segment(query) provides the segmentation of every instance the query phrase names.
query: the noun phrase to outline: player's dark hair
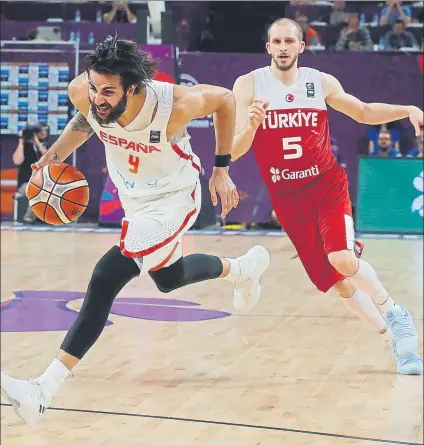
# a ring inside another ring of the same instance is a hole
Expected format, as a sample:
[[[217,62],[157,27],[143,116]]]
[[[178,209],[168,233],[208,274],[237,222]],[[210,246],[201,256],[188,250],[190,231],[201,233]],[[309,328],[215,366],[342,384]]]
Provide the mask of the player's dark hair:
[[[86,58],[86,69],[88,74],[92,71],[103,74],[111,74],[119,76],[125,92],[130,86],[135,85],[135,94],[139,93],[154,76],[156,72],[157,61],[152,59],[151,54],[139,50],[139,45],[135,42],[127,40],[118,40],[118,36],[108,36],[105,40],[97,45],[95,49],[88,54]]]
[[[301,42],[303,39],[303,31],[299,24],[294,20],[286,18],[279,18],[272,22],[271,24],[268,28],[267,32],[268,40],[270,40],[270,31],[273,26],[276,25],[293,24],[296,28],[298,33],[298,37]]]

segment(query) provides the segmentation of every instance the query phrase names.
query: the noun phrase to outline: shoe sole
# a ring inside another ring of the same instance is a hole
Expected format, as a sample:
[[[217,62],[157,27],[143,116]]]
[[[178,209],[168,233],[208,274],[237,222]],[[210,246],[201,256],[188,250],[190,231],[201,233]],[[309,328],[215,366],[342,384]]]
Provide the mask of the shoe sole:
[[[28,424],[27,423],[22,416],[19,411],[19,407],[14,403],[12,399],[8,394],[5,389],[1,385],[1,393],[10,403],[14,410],[16,414],[21,420],[24,424]]]

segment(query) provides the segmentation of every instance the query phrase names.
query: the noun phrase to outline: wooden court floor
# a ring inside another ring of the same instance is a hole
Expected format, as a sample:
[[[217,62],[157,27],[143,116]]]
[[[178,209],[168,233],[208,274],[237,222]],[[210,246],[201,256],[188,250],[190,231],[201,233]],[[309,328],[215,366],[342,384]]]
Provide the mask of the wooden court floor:
[[[261,243],[271,251],[271,266],[264,276],[262,300],[249,315],[233,314],[231,283],[218,280],[194,285],[166,295],[159,293],[147,276],[131,282],[117,299],[103,334],[63,387],[40,425],[32,429],[20,424],[10,406],[2,398],[1,415],[1,445],[70,445],[86,443],[92,445],[282,445],[423,444],[423,377],[397,375],[391,353],[382,340],[360,321],[352,317],[336,296],[319,294],[310,284],[288,238],[246,237],[219,237],[194,235],[185,239],[185,251],[210,253],[222,256],[238,256],[254,244]],[[115,234],[17,232],[1,231],[1,368],[20,378],[38,376],[50,362],[80,306],[95,261],[118,240]],[[373,264],[392,295],[411,310],[420,333],[423,329],[423,242],[418,240],[366,239],[364,257]]]

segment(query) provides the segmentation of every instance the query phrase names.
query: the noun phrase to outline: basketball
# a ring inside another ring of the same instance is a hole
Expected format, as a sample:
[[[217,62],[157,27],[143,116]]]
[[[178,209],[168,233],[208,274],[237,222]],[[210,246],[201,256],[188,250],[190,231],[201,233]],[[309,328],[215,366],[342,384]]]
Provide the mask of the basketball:
[[[67,224],[76,220],[82,215],[85,210],[89,200],[89,187],[84,175],[77,168],[65,163],[58,164],[50,164],[37,171],[31,178],[26,189],[26,194],[32,210],[37,217],[48,224],[57,225]]]

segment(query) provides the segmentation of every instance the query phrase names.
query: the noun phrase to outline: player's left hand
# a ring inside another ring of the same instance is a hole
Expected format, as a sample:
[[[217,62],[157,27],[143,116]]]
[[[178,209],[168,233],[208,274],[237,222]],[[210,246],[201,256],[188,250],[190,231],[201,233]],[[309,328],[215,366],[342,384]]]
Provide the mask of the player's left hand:
[[[209,188],[213,205],[216,206],[218,203],[217,193],[220,197],[222,210],[221,215],[224,219],[232,208],[236,208],[239,202],[239,196],[235,185],[229,175],[229,167],[214,167],[212,175],[209,182]]]
[[[411,122],[415,129],[415,135],[418,137],[420,134],[420,129],[422,125],[423,127],[423,110],[417,107],[413,106],[412,105],[409,109],[409,118]]]

